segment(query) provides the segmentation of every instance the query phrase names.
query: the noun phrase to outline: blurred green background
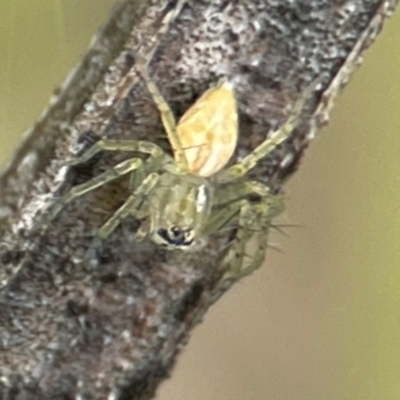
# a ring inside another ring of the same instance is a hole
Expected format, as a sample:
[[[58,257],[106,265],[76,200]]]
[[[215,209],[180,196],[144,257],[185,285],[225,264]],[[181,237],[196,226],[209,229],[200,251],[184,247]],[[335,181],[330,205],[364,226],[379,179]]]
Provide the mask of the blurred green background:
[[[400,111],[400,14],[396,13],[366,56],[365,61],[337,102],[329,127],[322,130],[310,148],[299,171],[287,187],[288,209],[281,222],[300,225],[286,230],[290,238],[275,233],[270,241],[280,244],[283,254],[270,249],[265,267],[241,283],[209,312],[204,323],[196,330],[175,371],[173,378],[161,387],[159,400],[266,400],[333,400],[342,399],[385,400],[400,400]],[[26,129],[38,118],[52,91],[64,78],[83,52],[96,28],[104,19],[114,0],[2,0],[0,4],[0,164],[5,165]]]

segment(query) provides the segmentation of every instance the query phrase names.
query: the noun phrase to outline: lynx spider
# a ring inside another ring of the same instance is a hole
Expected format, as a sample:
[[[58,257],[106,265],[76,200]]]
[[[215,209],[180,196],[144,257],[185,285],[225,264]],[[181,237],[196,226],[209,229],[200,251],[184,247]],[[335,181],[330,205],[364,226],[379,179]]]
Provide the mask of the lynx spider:
[[[147,68],[139,64],[136,69],[143,79],[161,116],[162,122],[173,150],[174,158],[167,154],[157,145],[149,141],[101,139],[82,155],[68,165],[84,164],[101,151],[130,151],[149,155],[146,161],[136,157],[121,162],[111,169],[84,183],[74,187],[56,202],[50,212],[50,219],[54,218],[69,202],[125,174],[131,174],[130,189],[132,193],[125,202],[97,232],[100,239],[107,239],[122,221],[131,215],[143,222],[133,238],[139,242],[148,235],[157,244],[172,250],[185,250],[197,248],[202,239],[226,227],[238,227],[232,249],[234,256],[228,273],[233,277],[243,276],[255,270],[264,261],[267,244],[266,236],[272,219],[283,210],[283,198],[272,194],[267,186],[259,182],[242,179],[263,158],[289,137],[296,125],[306,97],[316,87],[314,82],[296,102],[290,116],[280,128],[270,133],[265,141],[255,148],[253,152],[234,165],[224,169],[235,149],[238,135],[236,98],[232,84],[225,80],[205,92],[177,123],[170,107],[147,72]],[[256,240],[256,252],[248,266],[243,267],[246,243],[254,236]],[[249,195],[257,195],[261,201],[254,203],[249,200]]]

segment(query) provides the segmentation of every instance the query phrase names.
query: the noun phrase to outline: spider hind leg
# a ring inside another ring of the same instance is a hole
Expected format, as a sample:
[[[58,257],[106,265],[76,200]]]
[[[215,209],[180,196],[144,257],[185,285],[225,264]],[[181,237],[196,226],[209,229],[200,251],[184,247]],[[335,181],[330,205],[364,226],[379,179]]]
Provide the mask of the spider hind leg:
[[[160,114],[162,122],[170,143],[171,144],[178,167],[185,171],[188,171],[188,164],[177,130],[177,125],[175,117],[168,103],[164,98],[157,86],[150,76],[142,60],[137,62],[136,69],[144,81],[148,91],[150,94]]]

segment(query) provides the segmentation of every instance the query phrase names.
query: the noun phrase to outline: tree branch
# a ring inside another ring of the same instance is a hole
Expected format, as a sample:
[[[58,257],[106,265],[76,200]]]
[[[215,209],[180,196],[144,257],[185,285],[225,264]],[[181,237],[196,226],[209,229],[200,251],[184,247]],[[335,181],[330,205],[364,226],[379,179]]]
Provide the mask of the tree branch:
[[[266,132],[286,121],[295,100],[316,77],[323,77],[322,86],[307,102],[299,127],[287,141],[252,172],[252,178],[268,183],[278,193],[285,179],[293,174],[318,125],[327,121],[334,99],[397,4],[396,0],[327,1],[286,1],[124,0],[117,6],[78,67],[74,70],[41,119],[31,130],[1,178],[0,212],[2,237],[0,250],[2,297],[0,316],[1,359],[0,399],[150,399],[161,381],[167,377],[176,358],[191,331],[208,309],[229,287],[221,284],[221,261],[225,254],[229,233],[221,233],[199,253],[185,254],[164,251],[151,243],[137,244],[130,242],[123,229],[106,242],[100,252],[88,260],[85,256],[93,240],[93,234],[127,195],[125,182],[118,182],[74,201],[48,226],[42,226],[43,216],[55,197],[121,159],[121,155],[103,155],[86,167],[73,170],[61,168],[74,149],[89,146],[94,136],[112,138],[139,138],[153,141],[169,151],[157,112],[132,67],[136,55],[149,60],[151,74],[179,118],[202,92],[222,76],[228,76],[235,84],[240,105],[241,131],[236,159],[248,153],[265,138]]]

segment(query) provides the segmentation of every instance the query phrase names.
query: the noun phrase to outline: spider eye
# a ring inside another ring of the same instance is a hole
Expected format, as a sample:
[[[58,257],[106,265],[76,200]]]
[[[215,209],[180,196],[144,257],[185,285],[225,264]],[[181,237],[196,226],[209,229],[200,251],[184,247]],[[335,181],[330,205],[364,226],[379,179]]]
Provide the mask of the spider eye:
[[[191,230],[184,230],[178,227],[174,226],[167,229],[162,228],[158,230],[158,235],[168,244],[178,247],[182,247],[189,246],[193,243],[194,239],[194,232]]]

